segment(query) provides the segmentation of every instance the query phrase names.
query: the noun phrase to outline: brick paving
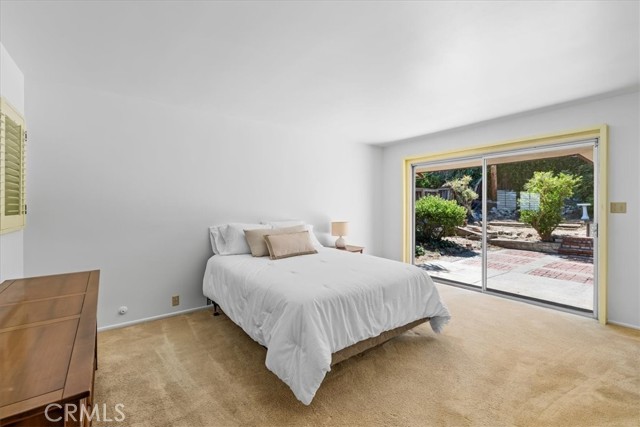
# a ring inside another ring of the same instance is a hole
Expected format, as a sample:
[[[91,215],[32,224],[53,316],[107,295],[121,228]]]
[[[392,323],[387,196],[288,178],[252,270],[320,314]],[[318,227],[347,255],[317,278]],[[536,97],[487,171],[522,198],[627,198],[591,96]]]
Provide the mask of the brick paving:
[[[545,256],[545,254],[529,251],[507,250],[502,250],[498,253],[489,253],[488,268],[490,269],[502,271],[511,271],[521,266],[533,263],[538,259]],[[473,258],[462,262],[464,264],[477,266],[481,266],[481,260],[477,258]]]
[[[582,262],[584,263],[576,262],[561,261],[557,261],[549,264],[544,265],[543,267],[549,269],[556,269],[586,274],[593,274],[594,269],[592,263]]]
[[[526,273],[532,275],[543,277],[553,278],[554,279],[568,281],[589,284],[593,284],[593,276],[588,276],[580,274],[576,274],[571,272],[566,272],[562,270],[558,270],[542,268],[538,268]]]
[[[492,261],[488,261],[488,268],[490,269],[502,271],[509,271],[513,270],[514,266],[507,264]],[[482,263],[480,259],[471,259],[463,262],[463,264],[477,266],[481,266]]]
[[[536,259],[534,258],[522,256],[505,255],[499,254],[489,254],[489,260],[515,265],[526,265],[535,262]]]
[[[534,258],[542,258],[546,256],[546,254],[545,253],[530,251],[523,250],[519,250],[507,249],[509,250],[504,250],[500,251],[501,254],[517,256],[521,257]]]
[[[518,269],[524,274],[586,284],[593,284],[593,273],[594,271],[592,261],[579,262],[575,261],[566,261],[562,259],[557,259],[550,263],[545,264],[541,266],[536,261],[548,256],[548,254],[538,252],[518,250],[502,250],[497,253],[493,253],[489,252],[489,259],[487,265],[489,269],[506,272]],[[481,259],[477,258],[473,258],[461,262],[466,265],[481,266]],[[529,264],[537,264],[532,266],[531,270],[522,271],[521,268]]]

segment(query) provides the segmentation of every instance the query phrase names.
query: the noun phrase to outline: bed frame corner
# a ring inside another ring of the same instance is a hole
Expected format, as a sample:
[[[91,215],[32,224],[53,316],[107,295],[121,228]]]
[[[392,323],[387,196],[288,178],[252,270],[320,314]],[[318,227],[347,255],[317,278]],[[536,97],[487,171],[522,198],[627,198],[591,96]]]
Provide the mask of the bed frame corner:
[[[207,297],[207,305],[212,305],[213,303],[213,316],[219,316],[220,314],[219,310],[220,306],[214,301]]]

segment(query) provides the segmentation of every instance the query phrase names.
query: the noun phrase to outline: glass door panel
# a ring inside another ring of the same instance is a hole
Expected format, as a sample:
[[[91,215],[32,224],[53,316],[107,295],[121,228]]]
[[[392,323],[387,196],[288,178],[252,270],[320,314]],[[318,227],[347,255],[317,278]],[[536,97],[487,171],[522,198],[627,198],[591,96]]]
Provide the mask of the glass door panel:
[[[482,159],[478,158],[462,159],[445,163],[434,163],[418,165],[414,168],[414,264],[428,271],[435,280],[450,283],[482,288],[482,204],[481,200],[482,182]]]
[[[594,144],[583,144],[552,150],[524,152],[486,158],[486,290],[510,294],[589,312],[594,310],[594,239],[592,231],[595,201],[594,186]]]

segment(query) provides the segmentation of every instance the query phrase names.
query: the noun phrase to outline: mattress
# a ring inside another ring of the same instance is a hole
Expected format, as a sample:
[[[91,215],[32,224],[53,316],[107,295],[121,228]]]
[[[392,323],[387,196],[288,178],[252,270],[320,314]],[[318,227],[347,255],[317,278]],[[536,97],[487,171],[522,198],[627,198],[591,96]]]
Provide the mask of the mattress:
[[[297,399],[309,405],[330,367],[332,354],[356,343],[422,318],[430,318],[431,328],[439,333],[451,317],[426,271],[411,265],[377,257],[325,248],[314,254],[276,260],[248,255],[216,256],[209,259],[203,281],[203,294],[218,303],[227,316],[244,330],[250,337],[267,348],[266,366],[290,387]]]

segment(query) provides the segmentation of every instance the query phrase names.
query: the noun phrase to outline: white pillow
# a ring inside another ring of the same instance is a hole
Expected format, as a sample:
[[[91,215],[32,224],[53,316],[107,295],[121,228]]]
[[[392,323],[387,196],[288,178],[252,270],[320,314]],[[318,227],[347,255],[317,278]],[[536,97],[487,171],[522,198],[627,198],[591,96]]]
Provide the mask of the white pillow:
[[[273,228],[281,228],[290,227],[298,225],[305,225],[305,230],[309,232],[310,239],[315,249],[323,248],[323,246],[319,241],[316,236],[313,230],[313,225],[307,224],[301,220],[281,220],[277,221],[261,221],[261,224],[269,225]]]
[[[246,254],[251,253],[248,245],[244,236],[244,229],[258,229],[273,228],[269,225],[259,224],[228,223],[209,227],[210,241],[214,255],[225,255]]]
[[[226,228],[227,224],[223,225],[213,226],[209,227],[209,234],[212,250],[215,255],[220,255],[220,251],[217,247],[224,247],[224,239],[222,236],[221,228]]]
[[[309,224],[304,224],[306,229],[309,232],[309,236],[313,246],[315,249],[322,248],[323,248],[323,246],[317,238],[314,232],[314,226]]]
[[[265,224],[270,225],[274,228],[281,228],[290,227],[298,225],[304,225],[305,223],[304,221],[300,220],[295,220],[291,219],[293,220],[289,220],[267,221],[261,221],[261,224]]]
[[[225,228],[220,230],[224,242],[222,248],[220,245],[220,239],[215,241],[221,256],[222,255],[250,254],[251,251],[244,234],[244,230],[261,229],[269,229],[274,228],[270,225],[264,224],[238,223],[228,223]]]

